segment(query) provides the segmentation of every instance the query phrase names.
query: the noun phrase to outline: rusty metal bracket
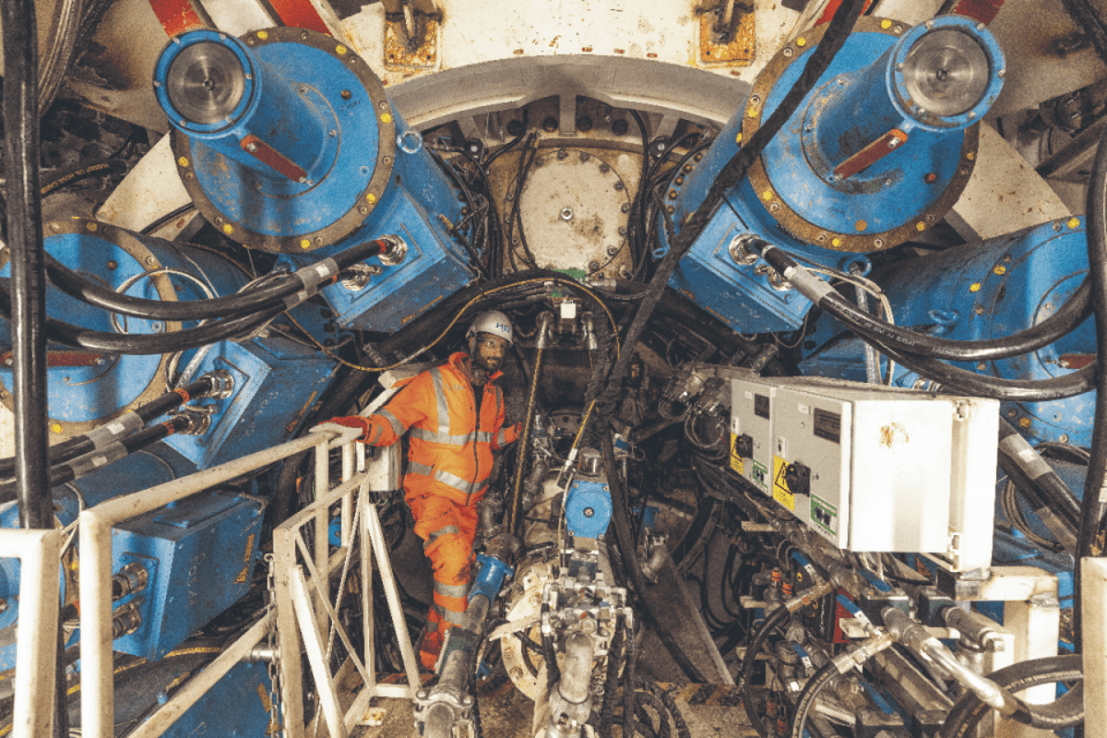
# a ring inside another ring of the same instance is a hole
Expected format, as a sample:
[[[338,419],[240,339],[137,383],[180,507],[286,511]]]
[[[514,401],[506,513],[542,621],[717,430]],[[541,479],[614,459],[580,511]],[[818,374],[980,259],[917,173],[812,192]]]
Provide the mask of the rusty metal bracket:
[[[755,51],[755,26],[753,4],[731,0],[721,0],[715,8],[704,9],[700,11],[699,22],[698,65],[703,65],[747,66],[752,63]]]

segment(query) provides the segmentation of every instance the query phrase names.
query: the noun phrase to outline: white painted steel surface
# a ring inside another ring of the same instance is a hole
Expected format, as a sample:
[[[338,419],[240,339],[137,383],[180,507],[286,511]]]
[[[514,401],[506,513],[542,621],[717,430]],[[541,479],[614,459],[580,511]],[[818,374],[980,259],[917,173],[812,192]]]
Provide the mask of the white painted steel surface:
[[[59,566],[61,539],[60,531],[52,530],[0,530],[0,557],[21,559],[19,600],[21,625],[17,631],[12,738],[39,738],[52,734],[55,699],[55,680],[57,649]]]

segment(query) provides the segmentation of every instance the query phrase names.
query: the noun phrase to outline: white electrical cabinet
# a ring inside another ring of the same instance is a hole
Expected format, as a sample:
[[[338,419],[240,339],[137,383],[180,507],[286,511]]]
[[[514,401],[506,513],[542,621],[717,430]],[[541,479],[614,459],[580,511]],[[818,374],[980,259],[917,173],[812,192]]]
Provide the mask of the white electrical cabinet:
[[[998,401],[987,399],[939,395],[822,378],[749,378],[732,378],[731,468],[834,545],[851,551],[924,553],[955,572],[990,566],[998,431]]]

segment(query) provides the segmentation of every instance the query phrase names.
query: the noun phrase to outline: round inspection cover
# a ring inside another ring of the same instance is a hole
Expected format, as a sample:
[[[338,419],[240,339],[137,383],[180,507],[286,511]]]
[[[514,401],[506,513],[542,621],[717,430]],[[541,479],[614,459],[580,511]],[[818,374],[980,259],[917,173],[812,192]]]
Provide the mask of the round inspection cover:
[[[626,246],[626,227],[631,195],[614,168],[597,156],[574,149],[562,149],[537,156],[529,172],[519,203],[526,242],[539,267],[562,270],[580,270],[590,276],[621,277],[620,270],[632,268],[632,258]],[[516,232],[516,259],[527,265],[527,256]],[[611,158],[625,156],[612,151]]]

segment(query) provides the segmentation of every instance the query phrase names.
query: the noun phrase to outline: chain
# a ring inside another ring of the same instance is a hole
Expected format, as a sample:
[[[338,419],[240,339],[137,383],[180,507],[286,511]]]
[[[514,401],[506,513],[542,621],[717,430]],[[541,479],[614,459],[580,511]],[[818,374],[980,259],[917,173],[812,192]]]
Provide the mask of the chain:
[[[282,727],[282,723],[279,681],[280,667],[276,634],[277,628],[275,617],[268,631],[267,638],[267,645],[272,657],[268,663],[268,672],[271,684],[269,693],[270,705],[270,724],[266,732],[267,736],[275,735],[283,738],[286,734]],[[272,553],[264,555],[264,559],[267,566],[267,587],[269,598],[270,608],[275,611],[276,606],[275,595],[275,557]]]

